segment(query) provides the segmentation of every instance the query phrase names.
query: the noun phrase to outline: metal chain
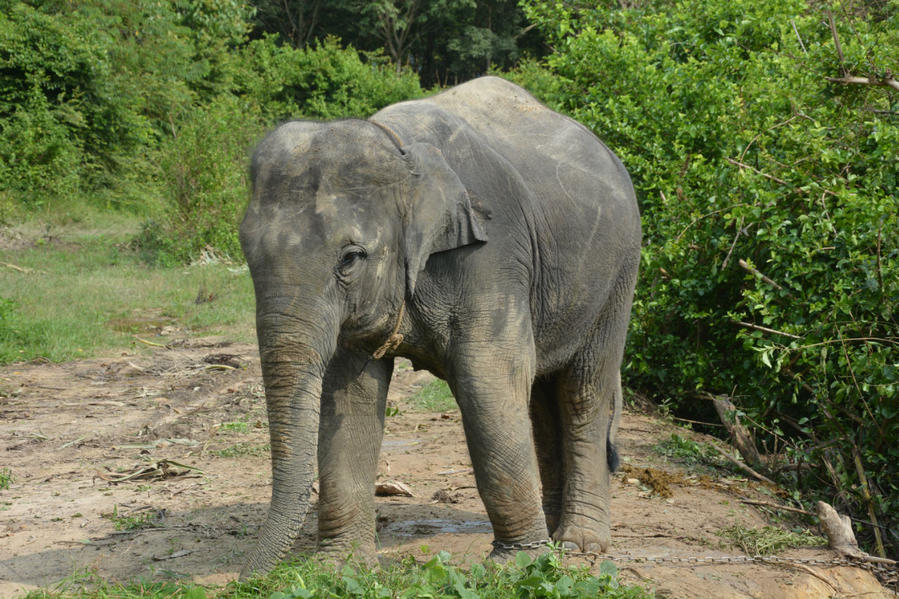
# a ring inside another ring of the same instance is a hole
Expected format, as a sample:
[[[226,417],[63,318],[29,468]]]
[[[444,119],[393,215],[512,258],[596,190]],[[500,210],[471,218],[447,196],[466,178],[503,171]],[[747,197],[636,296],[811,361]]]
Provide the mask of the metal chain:
[[[899,584],[899,569],[895,566],[867,561],[860,558],[844,557],[836,557],[828,559],[806,558],[787,558],[775,556],[707,556],[699,557],[689,556],[685,557],[671,556],[637,556],[621,554],[603,554],[562,549],[564,555],[585,558],[593,565],[599,560],[628,563],[691,564],[703,565],[726,564],[749,564],[800,565],[825,567],[846,566],[860,568],[870,571],[886,584]],[[532,550],[550,546],[553,541],[546,539],[527,543],[507,543],[493,540],[493,546],[497,549],[508,551]]]

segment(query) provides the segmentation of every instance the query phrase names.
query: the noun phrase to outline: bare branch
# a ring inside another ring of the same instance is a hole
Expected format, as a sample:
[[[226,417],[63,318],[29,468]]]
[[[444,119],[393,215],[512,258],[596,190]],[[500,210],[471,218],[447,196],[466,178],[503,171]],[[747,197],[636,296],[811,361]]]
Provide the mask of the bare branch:
[[[804,53],[807,54],[807,51],[802,39],[800,35],[793,19],[790,20],[794,32]]]
[[[813,513],[803,509],[786,506],[770,502],[745,499],[739,501],[744,504],[771,508],[784,511],[806,515],[814,515]]]
[[[828,77],[827,80],[833,82],[844,84],[855,84],[877,86],[890,87],[899,91],[899,81],[891,78],[875,78],[855,76],[848,76],[848,75],[841,78],[834,78]]]
[[[765,275],[755,268],[751,266],[743,259],[739,259],[738,263],[741,267],[755,275],[768,284],[774,287],[779,290],[784,290],[784,288],[780,285]]]
[[[830,28],[834,39],[836,49],[840,62],[842,68],[845,62],[844,56],[842,52],[841,46],[835,25],[834,19],[831,11],[829,9],[827,12],[829,23]],[[843,71],[845,75],[845,67]]]
[[[802,337],[789,333],[773,329],[759,325],[742,321],[733,321],[734,323],[744,327],[752,329],[779,335],[795,339],[802,339]]]
[[[742,168],[746,168],[764,177],[774,181],[780,184],[791,188],[795,191],[799,192],[803,191],[785,181],[776,177],[763,172],[749,165],[729,157],[725,160],[731,163]]]

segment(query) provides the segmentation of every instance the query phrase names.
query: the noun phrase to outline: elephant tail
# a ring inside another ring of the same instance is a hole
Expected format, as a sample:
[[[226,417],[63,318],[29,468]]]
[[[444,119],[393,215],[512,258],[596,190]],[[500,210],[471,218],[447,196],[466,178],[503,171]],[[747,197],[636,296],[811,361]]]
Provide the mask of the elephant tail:
[[[615,473],[618,469],[620,465],[620,461],[619,456],[617,449],[612,441],[608,439],[607,444],[607,460],[608,466],[610,473]]]

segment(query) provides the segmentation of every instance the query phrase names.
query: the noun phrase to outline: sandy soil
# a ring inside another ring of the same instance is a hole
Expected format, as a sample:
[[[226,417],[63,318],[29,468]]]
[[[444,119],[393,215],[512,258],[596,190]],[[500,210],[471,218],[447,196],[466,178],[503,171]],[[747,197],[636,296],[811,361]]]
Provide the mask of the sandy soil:
[[[270,491],[266,417],[256,347],[215,339],[187,339],[166,348],[145,347],[113,357],[58,364],[29,363],[0,368],[0,468],[12,471],[12,486],[0,492],[0,597],[9,597],[88,573],[118,580],[176,578],[220,586],[235,577],[265,515]],[[383,554],[416,556],[447,549],[460,559],[480,559],[490,551],[491,530],[474,485],[458,412],[416,414],[404,400],[431,377],[402,364],[397,368],[389,402],[401,413],[389,417],[380,462],[381,480],[399,480],[410,487],[415,496],[378,498],[378,530]],[[752,528],[770,524],[769,513],[740,502],[742,497],[772,501],[771,491],[721,471],[708,480],[668,461],[652,448],[676,430],[681,436],[698,436],[646,415],[627,413],[623,419],[620,442],[627,470],[613,480],[613,554],[649,557],[741,556],[715,533],[738,523]],[[869,572],[854,568],[780,567],[754,564],[710,565],[621,562],[622,580],[640,584],[665,597],[891,597]],[[671,473],[669,498],[638,482],[636,472],[650,466],[659,477]],[[832,553],[822,548],[791,550],[782,555],[803,558],[831,558]],[[315,517],[311,514],[298,550],[314,545]],[[128,531],[129,522],[145,526]]]

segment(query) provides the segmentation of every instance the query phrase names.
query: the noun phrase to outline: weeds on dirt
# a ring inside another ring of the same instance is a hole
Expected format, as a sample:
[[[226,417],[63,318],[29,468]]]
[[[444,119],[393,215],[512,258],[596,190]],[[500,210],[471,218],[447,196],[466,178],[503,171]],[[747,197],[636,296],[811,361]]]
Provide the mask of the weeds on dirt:
[[[827,540],[806,530],[792,531],[770,526],[766,526],[759,528],[749,528],[739,524],[730,527],[717,532],[716,534],[742,550],[748,555],[772,555],[787,549],[802,547],[827,545]]]
[[[2,468],[0,471],[0,490],[5,490],[9,489],[13,481],[12,473],[9,468]]]
[[[222,430],[239,433],[247,433],[250,428],[250,424],[245,421],[236,421],[232,422],[225,422],[220,424],[219,427]]]
[[[408,399],[414,412],[444,412],[453,411],[458,409],[457,405],[451,391],[445,381],[435,379],[420,389]]]
[[[312,559],[300,559],[277,568],[266,577],[244,582],[233,582],[222,589],[207,589],[197,586],[170,582],[121,584],[107,582],[93,575],[74,577],[54,591],[34,591],[25,599],[164,599],[244,599],[263,597],[274,599],[306,599],[315,597],[402,598],[430,597],[434,599],[453,598],[465,599],[519,597],[560,598],[649,599],[652,595],[640,587],[625,586],[618,583],[617,568],[610,562],[602,562],[598,575],[591,574],[587,568],[564,567],[558,554],[548,553],[535,559],[521,552],[508,565],[477,564],[465,570],[450,563],[451,555],[442,551],[425,563],[420,565],[410,556],[400,564],[387,569],[374,569],[348,564],[339,569]]]
[[[681,436],[676,433],[672,433],[669,439],[660,442],[653,448],[656,453],[665,457],[675,459],[688,465],[704,464],[716,466],[715,457],[718,453],[712,448],[706,445]]]
[[[211,451],[212,454],[219,457],[228,458],[247,456],[261,456],[270,454],[270,444],[255,445],[248,443],[238,443],[223,449],[215,450]]]
[[[117,531],[137,530],[147,528],[153,528],[155,525],[154,518],[154,514],[150,512],[145,512],[138,514],[126,516],[120,515],[116,504],[111,513],[102,514],[103,517],[109,519],[113,524]]]

